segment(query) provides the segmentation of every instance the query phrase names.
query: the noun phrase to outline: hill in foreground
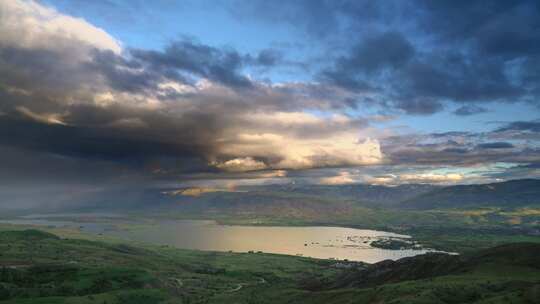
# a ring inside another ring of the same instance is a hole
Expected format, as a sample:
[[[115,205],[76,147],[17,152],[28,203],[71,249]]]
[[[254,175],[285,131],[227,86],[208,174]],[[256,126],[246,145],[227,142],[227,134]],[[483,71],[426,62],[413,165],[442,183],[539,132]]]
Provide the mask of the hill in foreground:
[[[385,261],[370,265],[362,263],[314,259],[259,253],[223,253],[180,250],[167,247],[144,246],[71,239],[62,239],[50,234],[33,231],[13,232],[0,232],[0,303],[238,303],[511,303],[538,303],[540,290],[539,245],[526,243],[505,245],[464,256],[454,256],[431,254],[393,261]]]

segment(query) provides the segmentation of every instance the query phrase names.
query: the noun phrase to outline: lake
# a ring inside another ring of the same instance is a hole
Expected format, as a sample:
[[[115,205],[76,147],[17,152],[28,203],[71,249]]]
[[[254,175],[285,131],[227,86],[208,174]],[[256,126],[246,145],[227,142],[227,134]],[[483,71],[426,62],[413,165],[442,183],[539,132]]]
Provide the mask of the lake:
[[[141,242],[158,245],[170,245],[178,248],[210,251],[257,252],[297,255],[316,258],[324,258],[345,259],[372,263],[387,259],[396,259],[425,253],[427,250],[388,250],[371,247],[369,243],[375,240],[383,238],[399,238],[406,239],[410,236],[381,231],[335,227],[312,226],[308,227],[240,226],[220,225],[213,221],[197,220],[157,220],[149,224],[140,225],[130,229],[123,229],[116,226],[112,217],[103,222],[80,221],[63,219],[58,221],[52,217],[28,217],[1,221],[3,223],[57,227],[70,227],[79,229],[85,232],[116,237],[132,241]]]

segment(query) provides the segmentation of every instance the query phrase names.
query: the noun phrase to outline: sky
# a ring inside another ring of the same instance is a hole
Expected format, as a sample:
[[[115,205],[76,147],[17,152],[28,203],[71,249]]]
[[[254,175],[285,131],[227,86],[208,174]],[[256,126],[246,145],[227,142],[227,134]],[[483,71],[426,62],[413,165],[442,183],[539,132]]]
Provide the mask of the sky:
[[[463,184],[540,177],[540,4],[536,1],[342,1],[302,0],[280,1],[224,1],[54,0],[32,1],[0,1],[0,191],[10,199],[24,193],[50,193],[55,200],[64,200],[113,187],[191,186],[281,183],[340,184],[366,183],[389,185],[408,183]]]

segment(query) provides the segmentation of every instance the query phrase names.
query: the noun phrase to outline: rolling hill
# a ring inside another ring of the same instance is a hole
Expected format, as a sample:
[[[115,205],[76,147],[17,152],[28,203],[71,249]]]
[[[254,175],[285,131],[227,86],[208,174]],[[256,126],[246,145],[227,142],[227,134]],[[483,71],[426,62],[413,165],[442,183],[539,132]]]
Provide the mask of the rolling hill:
[[[410,209],[426,209],[449,208],[462,208],[493,207],[514,208],[540,204],[540,180],[534,179],[524,179],[497,183],[474,185],[461,185],[451,186],[435,189],[429,192],[421,194],[413,198],[406,199],[400,203],[399,207]]]
[[[97,303],[239,303],[243,304],[302,303],[321,304],[358,303],[537,303],[540,299],[540,244],[516,243],[488,249],[462,256],[439,254],[429,254],[392,261],[384,261],[374,264],[316,259],[260,253],[225,253],[184,250],[174,248],[66,238],[35,230],[19,231],[0,231],[0,303]],[[348,267],[336,267],[341,263]]]

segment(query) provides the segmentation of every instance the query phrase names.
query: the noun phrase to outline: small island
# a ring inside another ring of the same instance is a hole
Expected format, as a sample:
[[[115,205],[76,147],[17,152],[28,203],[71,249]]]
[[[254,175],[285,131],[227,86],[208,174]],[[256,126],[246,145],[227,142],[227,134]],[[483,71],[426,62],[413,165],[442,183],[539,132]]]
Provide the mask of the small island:
[[[370,246],[381,249],[394,250],[400,250],[409,249],[418,250],[422,249],[421,245],[420,245],[414,241],[411,241],[399,238],[380,238],[370,243]]]

